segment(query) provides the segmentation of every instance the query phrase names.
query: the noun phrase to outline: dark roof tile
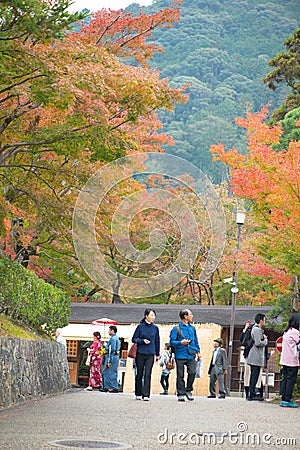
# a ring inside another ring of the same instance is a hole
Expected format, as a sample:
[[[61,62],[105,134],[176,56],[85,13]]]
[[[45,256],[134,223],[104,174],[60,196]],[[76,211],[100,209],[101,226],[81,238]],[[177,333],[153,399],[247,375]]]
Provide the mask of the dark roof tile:
[[[93,303],[72,303],[71,310],[70,323],[89,323],[96,319],[107,317],[116,321],[122,324],[138,323],[142,319],[146,308],[153,308],[157,313],[156,323],[161,324],[170,324],[179,322],[179,313],[182,308],[190,308],[193,313],[195,323],[215,323],[224,326],[229,326],[231,317],[232,308],[228,306],[175,305],[171,304],[168,305],[164,304],[115,304]],[[256,306],[237,306],[235,314],[235,326],[243,326],[248,319],[254,321],[255,315],[259,312],[266,313],[270,311],[273,307],[267,306],[260,307]]]

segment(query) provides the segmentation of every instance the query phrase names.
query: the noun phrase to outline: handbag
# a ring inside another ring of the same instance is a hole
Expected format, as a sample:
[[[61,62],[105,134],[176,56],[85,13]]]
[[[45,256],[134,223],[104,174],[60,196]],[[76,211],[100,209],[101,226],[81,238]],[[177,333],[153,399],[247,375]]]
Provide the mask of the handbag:
[[[127,356],[134,359],[136,358],[137,350],[137,343],[133,343],[135,344],[132,344],[131,348],[129,349],[128,354]]]
[[[85,365],[90,366],[91,355],[90,354],[89,349],[87,349],[88,353],[88,355],[86,359]]]
[[[203,377],[204,367],[204,362],[202,358],[200,358],[200,359],[196,361],[196,373],[195,378],[201,378]]]

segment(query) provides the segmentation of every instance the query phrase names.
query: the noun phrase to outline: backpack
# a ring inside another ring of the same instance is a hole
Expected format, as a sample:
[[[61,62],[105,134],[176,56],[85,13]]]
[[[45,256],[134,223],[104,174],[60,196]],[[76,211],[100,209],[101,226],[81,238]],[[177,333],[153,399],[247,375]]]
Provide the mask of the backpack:
[[[173,370],[175,367],[175,360],[171,355],[166,365],[166,369],[171,370]]]
[[[251,335],[251,334],[253,326],[252,324],[246,331],[242,341],[242,345],[244,346],[244,357],[246,357],[247,358],[254,343],[254,340]]]
[[[171,356],[173,355],[169,355],[166,357],[165,358],[166,352],[165,350],[164,353],[160,356],[159,363],[160,366],[163,367],[165,366],[166,369],[171,370],[175,368],[175,359]]]

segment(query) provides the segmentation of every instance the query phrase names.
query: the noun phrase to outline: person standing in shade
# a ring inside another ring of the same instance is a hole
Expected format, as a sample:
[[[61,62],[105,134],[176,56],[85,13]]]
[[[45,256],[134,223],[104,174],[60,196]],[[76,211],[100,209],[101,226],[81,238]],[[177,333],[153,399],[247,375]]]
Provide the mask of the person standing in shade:
[[[226,369],[227,363],[227,356],[226,352],[224,348],[222,348],[223,342],[221,338],[214,339],[214,348],[210,365],[208,373],[210,376],[210,394],[207,398],[216,398],[216,381],[218,381],[219,393],[219,399],[225,399],[224,374],[228,373]]]
[[[254,343],[250,350],[248,357],[248,363],[251,368],[250,378],[249,395],[247,398],[248,401],[259,400],[257,401],[262,401],[265,399],[261,396],[256,396],[256,386],[259,376],[262,367],[266,366],[265,355],[265,348],[268,344],[268,340],[266,334],[265,336],[263,328],[265,325],[265,315],[259,312],[255,317],[255,323],[252,329],[251,333]]]
[[[299,342],[299,319],[294,315],[289,318],[288,326],[283,334],[282,349],[280,364],[283,366],[282,371],[282,377],[280,385],[280,393],[282,397],[282,401],[280,402],[280,406],[294,408],[298,408],[298,405],[292,401],[292,395],[297,379],[299,360],[298,348]]]
[[[179,316],[181,320],[178,325],[173,327],[170,334],[170,346],[174,349],[176,364],[176,384],[178,401],[183,402],[185,401],[185,397],[190,401],[195,400],[192,394],[196,371],[196,360],[201,358],[197,335],[195,327],[192,325],[193,319],[193,314],[188,308],[180,311]],[[186,365],[188,375],[186,385],[184,380],[185,369]]]
[[[137,327],[132,338],[132,343],[137,343],[136,366],[135,391],[136,399],[139,400],[149,401],[150,397],[152,368],[155,360],[158,361],[160,352],[160,340],[159,329],[154,323],[156,316],[156,312],[151,309],[145,309],[144,316],[140,323]]]
[[[105,366],[103,372],[103,387],[100,391],[115,393],[119,393],[118,386],[118,371],[119,361],[120,341],[117,335],[117,326],[111,325],[108,332],[110,337],[106,347],[106,357]]]

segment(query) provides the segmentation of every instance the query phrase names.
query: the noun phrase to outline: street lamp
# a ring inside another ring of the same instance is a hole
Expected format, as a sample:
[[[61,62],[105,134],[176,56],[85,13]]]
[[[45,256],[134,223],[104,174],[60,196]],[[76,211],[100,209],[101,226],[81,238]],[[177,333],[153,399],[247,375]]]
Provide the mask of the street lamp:
[[[237,245],[236,250],[235,261],[233,282],[229,281],[228,282],[233,285],[231,289],[232,295],[232,305],[230,325],[229,345],[228,358],[228,371],[226,381],[227,379],[227,394],[230,395],[232,369],[233,337],[234,339],[235,310],[236,312],[236,297],[239,290],[237,286],[238,275],[237,254],[239,250],[240,246],[241,229],[245,221],[246,213],[241,211],[237,211],[236,216],[236,223],[238,226]]]

